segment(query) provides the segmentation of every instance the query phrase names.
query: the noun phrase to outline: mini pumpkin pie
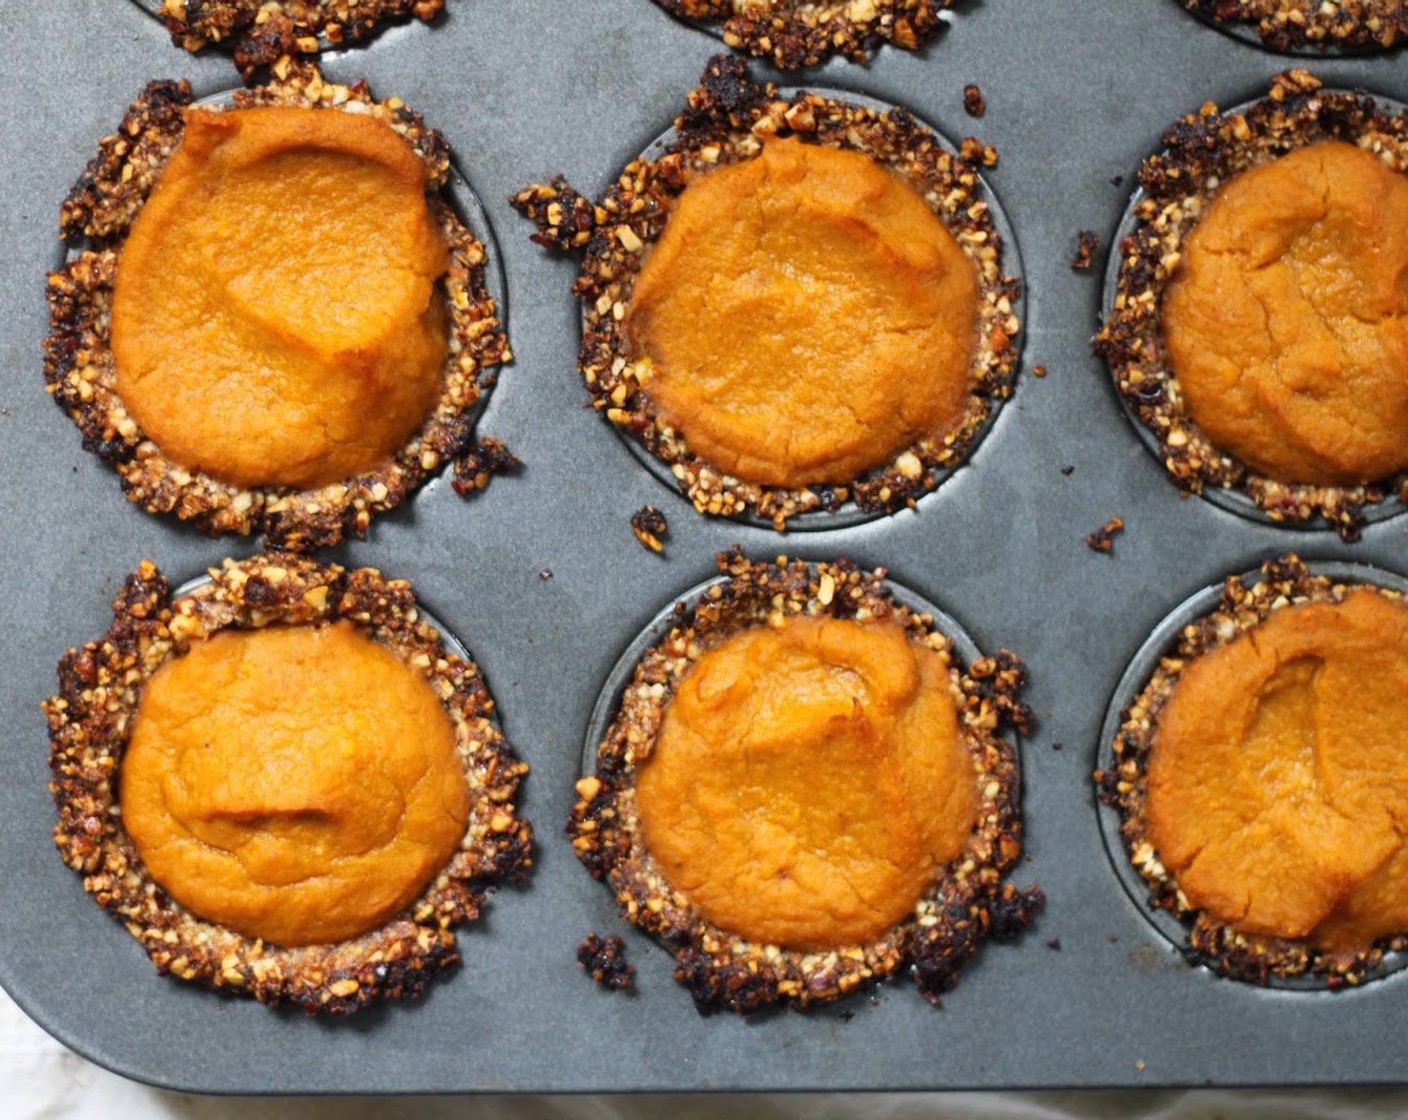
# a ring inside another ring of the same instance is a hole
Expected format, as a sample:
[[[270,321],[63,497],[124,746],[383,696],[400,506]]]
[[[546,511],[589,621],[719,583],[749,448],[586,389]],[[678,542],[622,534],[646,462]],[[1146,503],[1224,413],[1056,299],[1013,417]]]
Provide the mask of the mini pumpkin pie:
[[[1309,48],[1389,49],[1408,40],[1408,7],[1403,0],[1183,0],[1185,7],[1211,22],[1253,29],[1268,47],[1281,51]]]
[[[1294,71],[1278,76],[1269,97],[1246,109],[1223,114],[1210,104],[1165,134],[1166,149],[1144,163],[1133,231],[1123,242],[1113,305],[1097,341],[1129,410],[1154,438],[1174,479],[1187,489],[1236,488],[1276,520],[1295,522],[1322,516],[1349,540],[1357,536],[1367,506],[1404,491],[1408,441],[1408,115],[1388,113],[1367,95],[1326,92],[1310,73]]]
[[[314,548],[366,530],[373,513],[393,508],[446,461],[457,461],[458,487],[474,487],[480,470],[473,445],[473,410],[510,354],[485,282],[485,252],[440,192],[450,173],[446,144],[398,101],[374,102],[364,88],[327,84],[311,64],[285,64],[269,86],[233,93],[230,105],[195,106],[186,83],[153,83],[139,98],[116,135],[108,138],[63,207],[61,231],[86,246],[50,278],[51,334],[46,345],[48,389],[79,426],[86,446],[114,464],[129,498],[151,512],[173,513],[213,534],[263,532],[278,547]]]
[[[1336,987],[1359,983],[1408,938],[1408,848],[1403,844],[1402,823],[1408,816],[1408,734],[1402,716],[1408,701],[1408,604],[1398,592],[1315,576],[1293,555],[1265,564],[1256,583],[1230,577],[1216,611],[1187,625],[1125,715],[1114,745],[1114,767],[1098,775],[1103,797],[1120,811],[1123,841],[1134,866],[1152,888],[1151,903],[1189,920],[1191,953],[1223,974],[1265,984],[1270,978],[1317,974]]]
[[[412,16],[427,22],[443,12],[444,0],[142,0],[146,4],[156,7],[177,45],[195,53],[211,45],[230,45],[241,73],[248,76],[262,66],[270,65],[286,56],[315,53],[325,45],[336,47],[355,43],[371,36],[387,23]]]
[[[51,787],[60,815],[55,837],[65,862],[83,876],[84,887],[138,939],[161,973],[274,1005],[293,1002],[312,1014],[345,1015],[379,999],[416,996],[436,973],[458,962],[454,927],[477,917],[491,885],[520,878],[531,867],[532,833],[513,806],[525,770],[495,725],[493,701],[475,664],[445,649],[437,631],[422,617],[410,586],[367,568],[349,572],[289,554],[270,554],[216,568],[209,582],[173,598],[165,578],[148,562],[125,581],[107,638],[70,651],[59,664],[60,692],[45,703],[51,735]]]
[[[611,885],[627,918],[665,942],[676,956],[676,978],[690,990],[700,1010],[756,1011],[779,1003],[802,1007],[832,1001],[909,966],[922,993],[935,1004],[986,937],[1015,938],[1043,902],[1039,889],[1018,890],[1001,878],[1021,854],[1017,759],[1000,727],[1027,728],[1031,712],[1016,699],[1026,671],[1007,650],[964,667],[932,619],[894,601],[881,572],[863,573],[850,564],[753,564],[734,552],[718,558],[727,578],[708,587],[637,664],[597,753],[596,772],[580,781],[568,834],[588,871]]]
[[[1018,285],[1002,268],[1002,247],[975,168],[902,110],[881,112],[803,92],[786,98],[773,86],[752,83],[741,60],[714,58],[662,155],[635,160],[595,206],[560,180],[526,189],[511,201],[541,228],[536,240],[565,250],[583,249],[585,258],[574,291],[583,301],[585,326],[579,367],[596,407],[661,462],[700,512],[726,516],[749,512],[782,528],[796,514],[854,504],[881,513],[911,504],[964,459],[999,402],[1010,394],[1019,325],[1014,309]]]
[[[717,27],[727,46],[769,59],[782,70],[817,65],[836,53],[858,62],[866,62],[880,45],[887,42],[907,50],[916,50],[946,27],[941,14],[954,6],[952,0],[831,0],[819,3],[812,0],[656,0],[665,10],[684,19]]]

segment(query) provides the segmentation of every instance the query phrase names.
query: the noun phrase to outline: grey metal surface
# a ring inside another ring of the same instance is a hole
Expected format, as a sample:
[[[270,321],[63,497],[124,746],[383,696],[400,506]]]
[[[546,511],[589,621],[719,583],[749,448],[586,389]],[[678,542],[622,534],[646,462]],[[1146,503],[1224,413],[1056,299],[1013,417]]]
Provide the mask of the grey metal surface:
[[[1026,362],[1051,372],[1023,381],[971,462],[913,512],[837,531],[791,535],[701,518],[643,469],[586,402],[574,369],[578,312],[566,293],[576,265],[544,254],[501,200],[514,188],[557,171],[595,192],[667,125],[718,41],[666,18],[649,0],[458,0],[440,27],[406,26],[326,62],[330,74],[402,96],[445,133],[487,209],[505,258],[515,364],[505,372],[480,425],[523,456],[527,469],[466,503],[440,481],[338,556],[408,577],[484,666],[510,736],[533,767],[525,802],[543,841],[533,882],[498,895],[485,919],[460,935],[466,966],[417,1005],[380,1010],[349,1024],[326,1025],[158,980],[134,941],[88,900],[52,850],[42,700],[62,649],[101,633],[121,576],[148,555],[180,582],[250,542],[215,542],[126,505],[111,472],[81,450],[75,429],[42,393],[43,273],[56,262],[55,211],[68,185],[147,78],[189,74],[204,95],[232,85],[228,60],[178,53],[157,24],[125,0],[0,0],[8,51],[0,75],[0,144],[8,179],[0,198],[0,433],[5,451],[0,566],[0,980],[37,1020],[86,1055],[129,1075],[172,1086],[227,1091],[921,1087],[1372,1082],[1404,1079],[1405,973],[1343,995],[1258,990],[1187,968],[1123,890],[1104,853],[1089,779],[1104,711],[1127,662],[1157,623],[1192,591],[1285,549],[1403,570],[1408,517],[1371,525],[1360,544],[1249,522],[1198,499],[1181,499],[1124,419],[1104,371],[1087,350],[1100,299],[1099,271],[1079,277],[1066,268],[1078,228],[1115,229],[1136,167],[1168,123],[1210,97],[1235,105],[1291,63],[1206,28],[1171,0],[1013,0],[969,4],[948,35],[918,56],[887,50],[868,70],[837,62],[801,79],[907,104],[953,139],[973,132],[1001,148],[1002,164],[988,175],[1018,234],[1028,283]],[[699,1019],[660,949],[628,932],[641,992],[631,999],[600,993],[579,972],[572,951],[588,930],[621,931],[609,893],[581,872],[562,837],[588,715],[613,662],[660,606],[711,574],[711,554],[738,541],[751,554],[847,555],[877,566],[950,612],[985,651],[1007,644],[1029,661],[1040,731],[1023,745],[1028,853],[1016,879],[1041,882],[1050,900],[1037,932],[1019,945],[988,948],[937,1012],[901,984],[819,1014]],[[1333,59],[1315,67],[1330,81],[1408,99],[1408,60],[1402,55]],[[630,512],[649,501],[666,512],[672,526],[666,561],[642,551],[627,526]],[[1110,557],[1087,551],[1082,537],[1117,512],[1129,524]],[[990,108],[981,122],[963,115],[962,86],[980,83]]]

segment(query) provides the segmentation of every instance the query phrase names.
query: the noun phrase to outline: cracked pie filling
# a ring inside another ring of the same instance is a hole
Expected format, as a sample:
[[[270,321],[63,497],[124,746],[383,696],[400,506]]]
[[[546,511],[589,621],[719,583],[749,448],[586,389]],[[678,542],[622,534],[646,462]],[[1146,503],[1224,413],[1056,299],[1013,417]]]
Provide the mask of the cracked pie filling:
[[[717,26],[726,45],[768,59],[783,70],[817,65],[836,53],[858,62],[866,62],[880,45],[887,43],[908,50],[917,50],[946,26],[941,14],[955,6],[951,0],[739,0],[656,0],[664,9],[684,19]]]
[[[1015,936],[1041,902],[1039,891],[1018,892],[1001,878],[1021,852],[1014,749],[995,733],[1000,724],[1026,725],[1030,714],[1014,699],[1025,674],[1008,652],[964,669],[932,622],[891,600],[879,573],[866,575],[847,565],[754,564],[729,554],[719,559],[730,580],[712,587],[641,660],[599,751],[597,772],[580,782],[570,832],[586,867],[612,885],[627,917],[668,942],[676,954],[677,974],[703,1010],[754,1011],[772,1004],[806,1005],[830,1001],[910,964],[925,996],[936,999],[985,936]]]
[[[575,291],[584,302],[585,332],[579,366],[597,407],[665,464],[699,510],[712,514],[753,513],[782,528],[792,515],[854,503],[868,510],[893,511],[936,486],[939,473],[962,462],[997,402],[1009,394],[1018,324],[1013,308],[1018,284],[1001,269],[1001,246],[974,167],[900,109],[882,113],[803,92],[790,97],[751,81],[737,59],[713,59],[663,155],[631,163],[600,204],[593,205],[560,180],[521,191],[513,203],[540,226],[542,243],[586,252]]]
[[[146,564],[126,582],[107,639],[68,653],[59,667],[60,693],[48,701],[59,850],[101,904],[123,920],[164,973],[273,1004],[296,1003],[311,1013],[347,1014],[378,998],[417,995],[433,974],[457,961],[453,926],[476,917],[488,886],[521,874],[530,864],[531,832],[514,813],[513,798],[524,771],[493,723],[494,705],[474,664],[444,650],[439,634],[420,617],[410,586],[367,569],[352,572],[275,554],[224,566],[205,584],[173,600],[159,572]]]
[[[268,87],[235,93],[232,106],[196,107],[185,84],[153,83],[85,174],[63,208],[63,231],[90,244],[49,281],[53,319],[47,372],[50,389],[83,429],[86,444],[116,465],[129,496],[150,511],[173,512],[213,533],[265,531],[277,546],[313,547],[365,529],[373,512],[393,507],[446,459],[464,455],[472,439],[470,412],[507,349],[483,281],[484,252],[439,193],[449,170],[444,143],[397,102],[374,103],[363,88],[329,85],[311,67],[288,64]]]
[[[1185,7],[1214,22],[1252,27],[1268,47],[1282,51],[1308,48],[1389,49],[1408,41],[1408,4],[1403,0],[1183,0]]]
[[[1152,903],[1190,920],[1192,953],[1224,974],[1251,981],[1313,973],[1337,987],[1361,982],[1408,933],[1408,850],[1402,834],[1408,815],[1408,733],[1401,717],[1408,695],[1408,605],[1398,593],[1368,585],[1341,584],[1312,574],[1295,556],[1265,564],[1256,583],[1229,578],[1217,611],[1188,625],[1128,711],[1115,743],[1115,768],[1097,775],[1103,795],[1122,814],[1122,836],[1133,864],[1153,889]]]
[[[1145,162],[1134,231],[1124,242],[1114,306],[1097,341],[1130,408],[1161,444],[1167,468],[1187,488],[1237,487],[1277,520],[1300,521],[1322,515],[1347,537],[1358,535],[1365,506],[1402,490],[1408,463],[1408,116],[1389,114],[1364,95],[1324,92],[1315,78],[1300,70],[1278,76],[1269,97],[1242,111],[1221,113],[1209,105],[1165,135],[1166,150]]]

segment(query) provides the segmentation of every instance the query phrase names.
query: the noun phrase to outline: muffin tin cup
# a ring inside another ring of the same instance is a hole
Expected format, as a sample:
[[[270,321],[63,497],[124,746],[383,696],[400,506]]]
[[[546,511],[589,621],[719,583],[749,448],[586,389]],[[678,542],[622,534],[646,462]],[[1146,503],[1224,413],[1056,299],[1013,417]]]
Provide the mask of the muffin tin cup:
[[[1322,515],[1300,522],[1274,518],[1241,489],[1206,484],[1198,496],[1218,508],[1250,521],[1294,531],[1331,532],[1332,528]],[[1114,310],[1123,259],[1121,245],[1138,227],[1137,209],[1145,197],[1142,187],[1137,186],[1131,194],[1111,240],[1104,274],[1100,306],[1102,321],[1107,320]],[[1120,394],[1107,364],[1105,368],[1107,381],[1126,418],[1141,442],[1163,469],[1164,454],[1158,438],[1140,419],[1128,400]],[[1388,496],[1382,501],[1365,505],[1362,512],[1365,524],[1372,525],[1397,517],[1408,509],[1398,493],[1398,487],[1390,483]],[[1396,113],[1408,111],[1408,104],[1387,96],[1373,94],[1374,100],[1387,111]],[[1220,110],[1225,114],[1244,113],[1263,98],[1257,97]],[[1353,91],[1340,87],[1326,86],[1324,93],[1347,93]],[[1128,173],[1137,182],[1136,166]],[[1169,485],[1177,485],[1169,475]],[[1149,154],[1164,150],[1160,147]]]
[[[1219,580],[1186,598],[1156,626],[1128,664],[1110,700],[1100,732],[1096,768],[1110,771],[1117,767],[1113,746],[1124,722],[1125,713],[1150,681],[1162,658],[1172,652],[1184,627],[1216,610],[1222,595],[1223,581]],[[1096,810],[1103,843],[1115,876],[1132,902],[1154,929],[1180,953],[1187,948],[1191,918],[1182,918],[1149,903],[1152,888],[1131,862],[1121,835],[1122,816],[1117,808],[1097,800]],[[1307,566],[1313,575],[1328,577],[1337,583],[1379,587],[1408,594],[1408,577],[1373,565],[1344,561],[1308,561]],[[1293,977],[1272,977],[1262,985],[1233,976],[1225,982],[1291,992],[1331,992],[1331,986],[1325,977],[1307,974]],[[1371,983],[1396,973],[1408,965],[1408,951],[1387,952],[1381,964],[1367,973],[1363,983]],[[1251,586],[1264,578],[1257,568],[1237,576]]]
[[[1021,326],[1014,341],[1012,396],[1019,390],[1026,329],[1026,282],[1015,232],[988,180],[980,174],[981,197],[987,204],[1003,248],[1001,267],[1004,274],[1016,280],[1016,295],[1011,304]],[[946,135],[914,111],[903,106],[849,90],[811,84],[778,86],[778,95],[786,99],[804,91],[882,113],[898,109],[909,113],[951,155],[958,155],[959,149]],[[833,512],[819,509],[796,514],[787,520],[786,532],[813,532],[844,529],[895,516],[900,510],[862,509],[852,500]],[[940,498],[944,483],[970,463],[1008,404],[1009,398],[993,397],[988,417],[975,431],[968,453],[960,463],[929,474],[935,486],[915,501],[919,513]],[[635,458],[650,474],[678,495],[681,491],[668,463],[651,452],[642,442],[615,425],[610,426]],[[644,148],[637,158],[649,161],[661,158],[679,134],[673,125]],[[723,519],[758,528],[773,529],[773,521],[750,509]],[[581,322],[584,327],[589,306],[581,303]]]

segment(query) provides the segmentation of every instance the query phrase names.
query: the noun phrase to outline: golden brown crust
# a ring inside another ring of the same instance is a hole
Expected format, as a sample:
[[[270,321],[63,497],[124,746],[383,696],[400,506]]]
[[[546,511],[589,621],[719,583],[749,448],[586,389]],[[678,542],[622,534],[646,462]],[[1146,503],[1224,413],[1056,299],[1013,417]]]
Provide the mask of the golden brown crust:
[[[413,17],[428,22],[444,9],[444,0],[147,0],[157,7],[176,45],[193,52],[218,44],[231,45],[236,65],[245,77],[280,58],[355,43],[374,34],[387,22]]]
[[[1005,727],[1029,731],[1032,712],[1016,698],[1025,682],[1025,668],[1009,650],[962,667],[949,639],[937,630],[932,619],[897,603],[884,583],[885,571],[863,572],[847,561],[812,565],[780,558],[776,564],[748,562],[737,550],[717,558],[728,580],[712,585],[693,607],[677,606],[673,629],[641,657],[598,752],[595,773],[580,780],[568,830],[578,856],[592,875],[610,884],[626,918],[663,941],[676,955],[676,978],[690,990],[700,1011],[727,1010],[748,1014],[774,1005],[810,1006],[830,1002],[909,966],[920,992],[934,1004],[954,984],[958,968],[989,938],[1015,939],[1044,902],[1038,888],[1019,890],[1002,879],[1021,854],[1020,791],[1016,749],[998,734]],[[841,618],[889,618],[906,628],[912,639],[947,657],[967,750],[983,778],[976,827],[964,853],[944,868],[909,917],[874,943],[833,951],[807,953],[743,941],[711,924],[670,886],[644,846],[633,800],[637,766],[651,754],[665,707],[681,679],[703,652],[745,628],[766,624],[769,616],[800,613]]]
[[[1186,8],[1211,22],[1245,26],[1253,29],[1268,47],[1281,51],[1309,48],[1389,49],[1408,40],[1408,5],[1402,0],[1182,0]]]
[[[1209,487],[1239,490],[1274,520],[1295,523],[1323,516],[1346,540],[1356,540],[1365,521],[1364,509],[1391,496],[1408,497],[1408,478],[1398,477],[1355,488],[1284,483],[1262,476],[1212,444],[1188,415],[1177,379],[1170,366],[1162,336],[1161,302],[1179,264],[1181,246],[1219,185],[1244,170],[1282,156],[1293,149],[1328,140],[1343,140],[1368,150],[1399,171],[1408,174],[1408,113],[1389,113],[1366,94],[1323,91],[1319,80],[1303,69],[1278,74],[1267,97],[1242,110],[1222,113],[1211,102],[1181,120],[1163,134],[1164,150],[1146,160],[1139,172],[1142,194],[1134,211],[1135,226],[1119,247],[1119,270],[1113,302],[1094,346],[1106,360],[1127,409],[1158,443],[1163,463],[1179,486],[1197,493]]]
[[[367,568],[348,572],[292,554],[272,553],[211,570],[211,581],[173,600],[167,580],[148,562],[128,577],[114,605],[114,620],[106,638],[68,652],[59,664],[59,693],[45,702],[51,738],[51,789],[60,815],[54,837],[66,864],[82,875],[84,887],[136,937],[161,973],[270,1004],[297,1004],[311,1014],[348,1015],[377,1000],[417,996],[435,973],[458,962],[453,927],[478,917],[489,887],[521,878],[532,865],[532,828],[515,814],[514,798],[526,770],[494,723],[495,704],[476,665],[444,650],[438,632],[421,617],[411,585]],[[379,928],[349,941],[291,949],[278,948],[203,921],[171,900],[151,878],[121,824],[117,788],[128,735],[145,684],[160,667],[194,642],[223,629],[315,624],[347,619],[425,676],[450,714],[473,800],[465,837],[451,861],[410,908]]]
[[[486,251],[439,193],[449,177],[450,153],[442,137],[397,99],[375,102],[363,83],[348,87],[326,82],[313,64],[283,61],[269,85],[234,93],[231,108],[284,105],[374,114],[398,132],[425,162],[431,187],[429,202],[450,247],[450,268],[443,285],[452,329],[442,393],[430,418],[382,468],[313,491],[236,488],[172,463],[134,422],[117,394],[110,336],[111,298],[124,240],[184,131],[184,110],[194,99],[186,82],[152,82],[131,107],[117,133],[105,139],[61,209],[60,234],[81,249],[47,281],[52,323],[46,345],[45,379],[50,392],[80,428],[84,447],[114,465],[128,498],[151,513],[171,513],[212,535],[264,533],[271,548],[311,549],[336,543],[347,534],[364,535],[373,515],[397,507],[443,464],[474,455],[474,410],[511,354],[486,282]]]
[[[801,0],[768,0],[763,4],[733,0],[656,0],[664,9],[681,18],[719,27],[720,35],[728,46],[771,61],[783,70],[815,65],[838,53],[855,62],[866,62],[883,42],[914,51],[945,28],[941,13],[953,7],[953,0]]]
[[[1383,939],[1365,952],[1345,955],[1320,951],[1307,943],[1244,934],[1193,909],[1148,838],[1146,766],[1162,709],[1176,687],[1183,670],[1196,658],[1224,646],[1259,625],[1275,612],[1305,602],[1338,602],[1357,586],[1314,575],[1296,555],[1289,554],[1263,564],[1256,583],[1235,575],[1226,579],[1217,609],[1184,626],[1132,703],[1121,715],[1121,725],[1113,741],[1111,765],[1094,773],[1100,799],[1119,813],[1121,844],[1135,869],[1150,889],[1149,904],[1182,919],[1187,930],[1187,957],[1221,975],[1258,984],[1301,976],[1318,977],[1331,990],[1359,984],[1382,966],[1385,952],[1408,948],[1408,935]],[[1397,592],[1378,587],[1379,593],[1401,600]]]
[[[584,335],[578,365],[596,408],[668,467],[680,488],[700,511],[725,517],[749,511],[783,529],[789,518],[814,510],[834,511],[851,501],[866,510],[889,512],[910,505],[939,484],[940,474],[963,462],[997,405],[1011,394],[1020,324],[1014,310],[1019,284],[1002,269],[1002,245],[974,162],[947,152],[935,135],[902,109],[886,113],[804,92],[784,98],[773,85],[752,82],[741,59],[721,55],[712,59],[676,124],[676,134],[659,158],[634,160],[596,205],[559,179],[527,188],[509,201],[540,228],[533,240],[562,251],[583,250],[583,264],[573,290],[584,306]],[[791,136],[808,142],[861,151],[908,180],[929,203],[977,267],[980,282],[978,335],[969,407],[957,431],[948,436],[922,440],[853,484],[795,490],[754,485],[723,474],[693,453],[681,436],[658,419],[621,323],[647,247],[660,238],[671,204],[692,178],[720,164],[756,157],[764,137]]]

